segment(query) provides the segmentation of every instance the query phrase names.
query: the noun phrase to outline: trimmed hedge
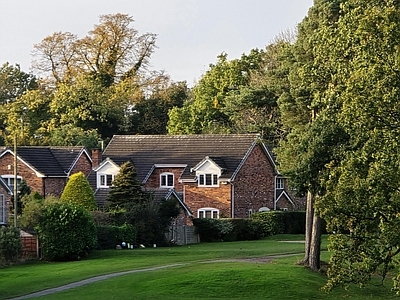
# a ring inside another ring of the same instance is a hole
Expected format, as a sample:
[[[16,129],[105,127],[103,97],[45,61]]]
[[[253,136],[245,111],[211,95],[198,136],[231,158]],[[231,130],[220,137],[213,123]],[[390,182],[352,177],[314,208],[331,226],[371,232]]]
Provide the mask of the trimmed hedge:
[[[121,246],[122,242],[128,243],[134,245],[136,238],[136,229],[130,224],[125,224],[121,226],[107,225],[97,226],[97,247],[96,249],[100,250],[111,249],[115,249],[117,244]]]
[[[196,228],[196,232],[200,235],[200,240],[203,242],[228,241],[255,240],[261,238],[260,232],[261,232],[259,224],[250,219],[194,219],[193,223]]]
[[[305,217],[306,213],[303,211],[270,211],[268,212],[261,212],[252,214],[250,219],[194,219],[193,222],[196,227],[196,231],[200,236],[200,240],[203,242],[226,241],[232,241],[253,240],[277,234],[305,234]],[[322,233],[326,233],[326,223],[322,220]]]

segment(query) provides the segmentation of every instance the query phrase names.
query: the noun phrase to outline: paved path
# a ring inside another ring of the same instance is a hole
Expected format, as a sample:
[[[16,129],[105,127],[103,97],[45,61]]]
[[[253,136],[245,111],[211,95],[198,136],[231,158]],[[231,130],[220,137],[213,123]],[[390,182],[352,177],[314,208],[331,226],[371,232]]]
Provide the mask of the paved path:
[[[10,298],[7,300],[13,300],[28,299],[47,295],[63,291],[96,282],[124,275],[143,272],[151,271],[174,267],[184,266],[190,263],[179,263],[177,264],[173,264],[162,266],[158,266],[149,268],[132,270],[128,271],[113,273],[94,277],[83,280],[65,285],[53,288],[48,289],[33,293],[14,298]],[[200,262],[201,263],[229,262],[241,261],[250,262],[256,262],[263,263],[268,262],[272,259],[293,256],[298,255],[303,253],[295,253],[291,254],[274,255],[258,258],[231,259],[219,260],[212,260]]]

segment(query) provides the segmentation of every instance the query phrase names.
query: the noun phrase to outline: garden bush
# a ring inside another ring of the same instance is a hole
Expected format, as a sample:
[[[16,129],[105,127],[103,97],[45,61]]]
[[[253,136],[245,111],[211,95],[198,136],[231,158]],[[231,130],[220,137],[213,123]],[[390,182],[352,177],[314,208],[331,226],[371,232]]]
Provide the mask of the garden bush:
[[[92,216],[83,207],[66,203],[54,203],[44,208],[41,215],[37,228],[42,246],[44,257],[49,260],[63,261],[68,260],[74,260],[79,259],[87,255],[96,246],[97,242],[96,228]]]
[[[20,238],[20,231],[14,227],[1,226],[0,229],[0,264],[4,263],[7,264],[17,261],[18,255],[22,250],[22,246]]]
[[[132,245],[136,242],[136,229],[130,224],[125,224],[121,226],[109,225],[97,226],[97,249],[101,250],[108,249],[115,249],[116,245],[121,245],[123,241],[128,244],[128,243]]]
[[[203,242],[226,241],[230,241],[253,240],[261,238],[260,231],[259,223],[250,219],[194,219],[193,222],[196,228],[196,232],[200,235],[200,240]]]
[[[258,223],[261,229],[261,236],[264,237],[278,234],[285,233],[285,227],[284,216],[285,212],[281,211],[271,211],[269,212],[260,212],[252,214],[251,217],[252,220]]]

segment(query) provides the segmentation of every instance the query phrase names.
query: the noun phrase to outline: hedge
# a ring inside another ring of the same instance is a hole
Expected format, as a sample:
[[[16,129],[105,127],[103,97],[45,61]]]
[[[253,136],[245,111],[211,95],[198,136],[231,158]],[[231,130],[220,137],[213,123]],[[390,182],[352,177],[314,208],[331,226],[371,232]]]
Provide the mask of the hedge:
[[[123,241],[124,243],[134,245],[136,238],[136,229],[130,224],[125,224],[121,226],[109,225],[97,226],[97,245],[96,249],[100,250],[109,249],[115,249],[117,245],[122,245]]]
[[[278,234],[305,234],[305,217],[306,213],[303,211],[270,211],[268,212],[260,212],[252,214],[251,218],[241,219],[194,219],[193,222],[196,227],[196,231],[200,236],[200,240],[203,242],[226,241],[231,241],[252,240]],[[326,223],[322,220],[322,233],[326,233]]]

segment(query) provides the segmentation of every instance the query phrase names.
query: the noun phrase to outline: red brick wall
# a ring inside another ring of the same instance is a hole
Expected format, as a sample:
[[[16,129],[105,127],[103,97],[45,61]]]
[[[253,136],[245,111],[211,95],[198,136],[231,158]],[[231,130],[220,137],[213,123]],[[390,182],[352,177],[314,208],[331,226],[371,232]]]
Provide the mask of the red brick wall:
[[[174,175],[174,186],[175,190],[179,192],[183,192],[183,184],[179,183],[178,179],[180,178],[182,171],[183,173],[184,168],[156,168],[148,179],[146,183],[145,184],[145,188],[159,188],[160,186],[160,174],[165,173],[173,173]]]
[[[58,197],[60,196],[66,183],[67,179],[66,177],[52,178],[47,177],[43,178],[37,177],[34,171],[24,164],[19,160],[17,164],[18,170],[18,176],[20,176],[25,180],[32,191],[36,191],[40,194],[45,197],[51,195]],[[0,158],[0,175],[12,175],[14,171],[14,156],[7,152],[3,157]],[[78,160],[71,173],[72,174],[81,171],[87,176],[91,170],[91,163],[89,159],[86,155],[82,155]]]
[[[235,218],[241,218],[248,217],[248,212],[251,208],[252,212],[256,212],[262,207],[274,208],[274,190],[275,172],[273,167],[262,149],[258,144],[255,147],[246,160],[238,173],[234,181],[234,204]]]
[[[192,184],[185,184],[185,198],[184,200],[186,204],[192,212],[195,218],[197,218],[197,213],[198,209],[207,207],[219,209],[219,214],[220,218],[227,218],[231,217],[231,188],[230,184],[222,185],[221,183],[219,187],[198,187],[197,182]]]
[[[67,178],[48,178],[48,177],[43,179],[44,184],[43,187],[41,194],[45,197],[52,195],[57,197],[61,196],[63,190],[66,184],[67,180]]]
[[[85,177],[87,177],[91,171],[92,169],[92,164],[89,158],[84,154],[82,154],[78,159],[78,160],[72,169],[70,173],[71,175],[80,171],[84,173]]]

